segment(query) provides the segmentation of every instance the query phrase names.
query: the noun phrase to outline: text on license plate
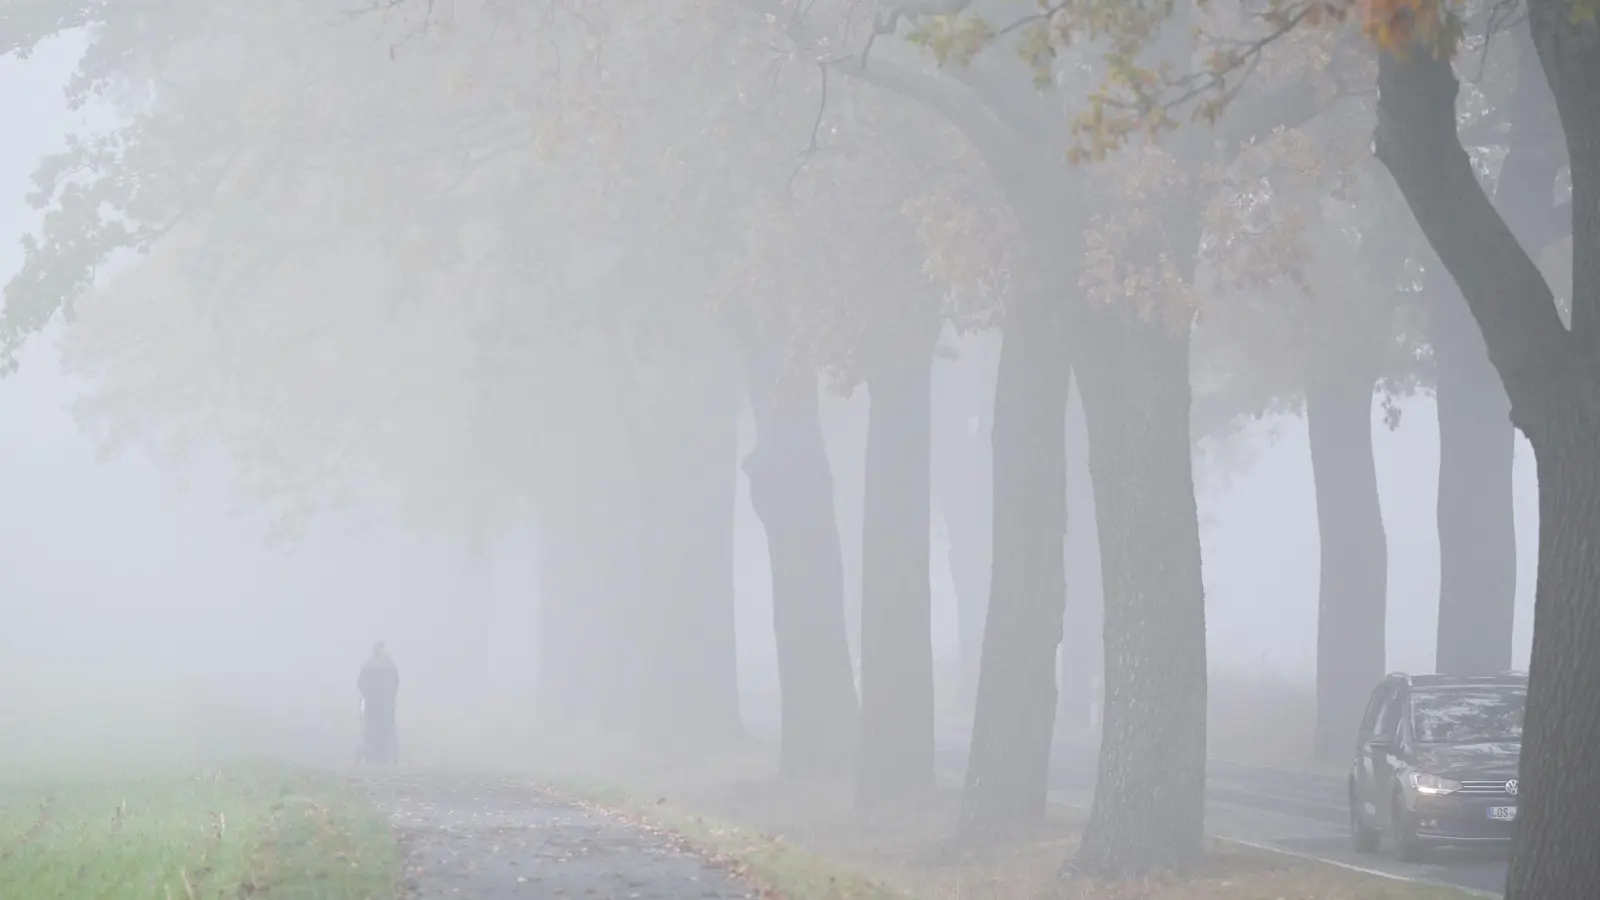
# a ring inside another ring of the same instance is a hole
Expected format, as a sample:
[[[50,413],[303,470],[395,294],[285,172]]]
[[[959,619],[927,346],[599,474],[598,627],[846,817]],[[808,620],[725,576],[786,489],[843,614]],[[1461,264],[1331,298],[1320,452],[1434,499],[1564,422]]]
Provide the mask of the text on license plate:
[[[1514,821],[1516,817],[1517,807],[1513,806],[1494,806],[1488,808],[1488,819],[1495,821]]]

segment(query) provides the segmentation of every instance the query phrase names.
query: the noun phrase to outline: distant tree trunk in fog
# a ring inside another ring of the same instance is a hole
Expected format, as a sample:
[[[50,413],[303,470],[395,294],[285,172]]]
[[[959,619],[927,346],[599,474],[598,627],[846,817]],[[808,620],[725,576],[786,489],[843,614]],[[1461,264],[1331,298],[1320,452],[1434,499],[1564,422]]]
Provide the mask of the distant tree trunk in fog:
[[[1097,519],[1089,462],[1090,444],[1080,393],[1075,384],[1068,401],[1066,430],[1067,506],[1069,513],[1065,546],[1066,598],[1059,672],[1060,697],[1057,729],[1075,739],[1091,738],[1092,713],[1097,696],[1095,682],[1104,672],[1103,639],[1103,592]]]
[[[1039,292],[1011,306],[1005,320],[995,396],[991,475],[993,487],[992,576],[976,708],[960,822],[963,832],[1007,828],[1041,819],[1046,807],[1048,767],[1057,698],[1055,666],[1061,634],[1064,596],[1063,538],[1067,525],[1065,498],[1065,415],[1070,373],[1062,324],[1062,305],[1056,297]]]
[[[867,407],[863,390],[848,397],[822,395],[820,404],[826,446],[834,479],[834,507],[839,524],[844,591],[846,631],[853,664],[859,666],[862,587],[862,526]]]
[[[639,435],[642,507],[642,602],[644,716],[655,748],[670,754],[694,754],[733,741],[740,733],[735,627],[733,542],[737,471],[738,400],[731,372],[724,371],[721,343],[693,347],[688,360],[672,360],[657,390],[661,405],[642,427]]]
[[[564,473],[565,487],[547,503],[539,521],[540,547],[540,656],[538,710],[542,726],[584,733],[600,733],[631,738],[638,735],[640,725],[638,598],[637,486],[631,470],[599,450],[594,464]]]
[[[466,552],[466,561],[461,594],[455,601],[456,653],[457,670],[465,687],[477,692],[487,687],[490,640],[493,563],[492,545],[485,525],[480,517],[475,517]]]
[[[744,461],[752,504],[766,531],[772,571],[774,622],[777,646],[782,724],[780,767],[784,775],[795,777],[848,774],[856,750],[858,707],[845,631],[842,565],[837,521],[833,505],[833,485],[818,415],[818,387],[815,372],[790,366],[780,347],[766,345],[748,332],[739,335],[752,411],[756,424],[756,445]]]
[[[858,807],[930,793],[935,785],[933,673],[931,643],[930,540],[931,520],[931,370],[936,324],[930,324],[922,334],[909,335],[877,355],[868,372],[869,410],[864,489],[861,654],[861,748],[858,763],[856,799]]]
[[[1317,705],[1314,750],[1318,758],[1333,762],[1348,761],[1356,728],[1373,687],[1385,676],[1387,552],[1372,446],[1371,423],[1374,380],[1369,371],[1332,362],[1306,389],[1306,412],[1315,487],[1321,553],[1317,647]]]
[[[1071,338],[1089,430],[1092,474],[1104,584],[1105,695],[1097,783],[1092,809],[1072,868],[1090,874],[1126,875],[1187,868],[1203,857],[1206,742],[1207,652],[1199,528],[1191,462],[1189,332],[1159,318],[1151,322],[1125,302],[1112,306],[1089,303]]]
[[[538,532],[538,668],[536,710],[541,727],[563,731],[584,731],[600,696],[591,654],[584,652],[582,642],[590,635],[586,620],[590,612],[581,605],[581,572],[588,567],[583,557],[591,550],[583,545],[583,536],[550,512],[541,517]]]
[[[965,718],[974,715],[992,562],[992,456],[991,439],[998,342],[996,334],[988,332],[965,336],[959,343],[959,359],[934,362],[934,425],[933,470],[934,492],[949,540],[948,565],[956,595],[960,660],[960,707]]]
[[[1510,403],[1499,375],[1490,361],[1478,326],[1448,274],[1441,271],[1429,281],[1428,315],[1430,340],[1436,363],[1436,398],[1440,445],[1437,515],[1441,567],[1436,670],[1451,675],[1495,674],[1512,668],[1512,640],[1517,571],[1513,478],[1515,431],[1510,422]]]

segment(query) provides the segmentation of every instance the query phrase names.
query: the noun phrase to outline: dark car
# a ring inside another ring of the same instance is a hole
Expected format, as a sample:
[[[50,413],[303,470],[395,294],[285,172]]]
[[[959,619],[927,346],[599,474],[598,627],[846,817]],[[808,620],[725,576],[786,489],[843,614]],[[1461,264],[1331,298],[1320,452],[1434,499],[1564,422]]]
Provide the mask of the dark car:
[[[1374,690],[1362,722],[1349,781],[1349,809],[1353,845],[1358,852],[1375,853],[1386,838],[1399,857],[1414,861],[1430,846],[1508,843],[1517,814],[1519,758],[1528,679],[1519,672],[1492,677],[1391,674]]]

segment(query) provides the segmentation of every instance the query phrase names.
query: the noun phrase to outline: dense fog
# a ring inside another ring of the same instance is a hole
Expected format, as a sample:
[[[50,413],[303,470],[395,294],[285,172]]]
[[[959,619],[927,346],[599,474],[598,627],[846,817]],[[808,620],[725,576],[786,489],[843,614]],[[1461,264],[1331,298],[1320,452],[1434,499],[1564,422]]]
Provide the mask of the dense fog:
[[[404,673],[407,737],[423,745],[434,739],[421,723],[476,708],[533,727],[527,709],[536,680],[537,535],[527,523],[496,538],[487,554],[474,559],[460,539],[417,533],[380,502],[360,502],[321,516],[301,536],[270,542],[270,516],[237,489],[237,469],[224,451],[204,446],[184,465],[162,465],[137,448],[105,458],[72,416],[84,386],[58,367],[58,328],[33,345],[19,374],[0,383],[0,544],[6,548],[0,591],[7,626],[0,634],[7,733],[31,736],[5,752],[53,756],[66,752],[123,754],[132,748],[259,747],[326,758],[347,752],[354,739],[354,674],[373,641],[387,640]],[[1298,417],[1276,416],[1250,425],[1221,452],[1196,456],[1204,551],[1210,664],[1224,693],[1238,681],[1308,686],[1314,677],[1318,558],[1315,507],[1304,424]],[[1375,398],[1373,442],[1389,548],[1389,668],[1425,672],[1433,669],[1439,563],[1434,513],[1438,442],[1431,397],[1402,400],[1400,425],[1391,431]],[[0,233],[19,234],[37,219],[19,199],[38,157],[59,147],[69,126],[81,120],[58,97],[81,43],[71,37],[52,41],[31,61],[0,61],[0,117],[17,137],[0,149]],[[746,715],[757,721],[775,718],[776,678],[766,548],[741,476],[736,538],[739,676]],[[1518,576],[1515,660],[1527,664],[1538,515],[1531,453],[1520,438],[1516,461]],[[936,520],[931,571],[934,653],[943,670],[941,706],[955,707],[953,671],[959,659],[956,612],[942,524]],[[486,681],[478,688],[461,670],[455,609],[470,602],[488,610]],[[852,398],[823,400],[836,443],[864,439],[864,389]],[[17,247],[0,245],[0,270],[19,265]],[[753,441],[748,411],[742,425],[741,458]],[[835,459],[835,476],[844,482],[852,465]]]
[[[297,772],[420,779],[409,803],[458,776],[640,778],[754,766],[753,792],[815,787],[861,817],[941,801],[958,840],[1025,833],[1070,793],[1083,815],[1056,881],[1196,872],[1216,805],[1254,797],[1254,831],[1275,840],[1327,841],[1366,857],[1388,840],[1406,866],[1466,807],[1467,839],[1514,846],[1511,864],[1449,875],[1459,887],[1507,881],[1513,900],[1579,897],[1600,878],[1590,849],[1600,814],[1597,573],[1590,548],[1600,524],[1600,295],[1595,22],[1537,0],[1520,19],[1491,3],[1084,3],[1007,0],[181,0],[142,4],[25,0],[0,19],[0,765],[6,773],[293,761]]]

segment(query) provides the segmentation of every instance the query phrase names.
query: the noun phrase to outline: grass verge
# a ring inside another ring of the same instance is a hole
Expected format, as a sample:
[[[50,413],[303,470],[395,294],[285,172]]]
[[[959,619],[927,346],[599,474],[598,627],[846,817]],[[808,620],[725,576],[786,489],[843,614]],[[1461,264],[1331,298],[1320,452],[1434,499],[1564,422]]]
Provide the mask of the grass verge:
[[[339,778],[277,766],[254,766],[212,771],[111,777],[0,775],[0,897],[33,900],[352,900],[392,900],[397,894],[400,857],[386,820]]]
[[[981,844],[952,841],[958,796],[946,790],[924,803],[862,815],[852,811],[850,790],[830,784],[793,785],[763,777],[771,763],[723,760],[709,770],[692,773],[653,772],[552,778],[557,788],[647,824],[676,832],[789,900],[873,900],[910,897],[943,900],[1463,900],[1471,895],[1449,889],[1390,880],[1311,861],[1218,842],[1201,868],[1182,876],[1155,877],[1125,882],[1061,882],[1055,877],[1059,864],[1074,851],[1082,814],[1067,807],[1052,807],[1043,826]]]

